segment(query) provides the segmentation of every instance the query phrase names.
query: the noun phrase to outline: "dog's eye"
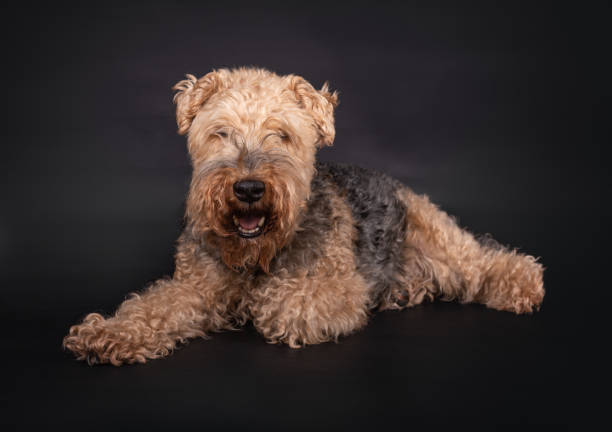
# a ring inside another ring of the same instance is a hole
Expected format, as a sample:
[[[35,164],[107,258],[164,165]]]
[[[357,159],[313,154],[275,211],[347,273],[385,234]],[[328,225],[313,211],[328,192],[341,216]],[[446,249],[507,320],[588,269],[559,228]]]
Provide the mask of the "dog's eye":
[[[291,141],[290,140],[290,138],[288,134],[284,132],[281,131],[276,134],[279,139],[283,142]]]
[[[223,131],[219,131],[215,132],[216,135],[221,138],[227,138],[228,135],[227,132]]]

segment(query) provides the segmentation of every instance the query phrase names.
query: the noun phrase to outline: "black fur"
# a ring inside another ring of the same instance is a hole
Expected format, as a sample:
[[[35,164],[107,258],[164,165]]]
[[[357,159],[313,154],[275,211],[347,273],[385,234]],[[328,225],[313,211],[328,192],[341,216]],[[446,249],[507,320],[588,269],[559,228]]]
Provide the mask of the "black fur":
[[[388,298],[394,288],[398,288],[402,283],[397,279],[405,274],[403,269],[406,231],[406,207],[398,198],[398,193],[404,186],[399,182],[379,172],[345,164],[329,163],[316,163],[316,173],[311,184],[311,195],[300,228],[300,232],[277,256],[271,264],[270,272],[278,277],[281,273],[290,274],[301,269],[309,263],[315,264],[321,257],[322,251],[312,245],[323,244],[332,227],[330,198],[334,195],[342,197],[350,208],[357,232],[354,248],[357,270],[363,277],[371,288],[370,296],[372,308],[377,307],[383,298]],[[258,270],[252,277],[267,277]],[[214,256],[219,256],[218,251],[208,250]]]
[[[401,183],[379,172],[345,164],[327,163],[316,163],[317,173],[312,187],[322,180],[331,181],[350,206],[358,234],[355,244],[355,255],[357,259],[357,269],[372,287],[373,306],[377,305],[384,296],[398,283],[396,277],[403,273],[401,265],[403,263],[404,241],[406,234],[406,207],[397,197],[398,191],[404,187]]]

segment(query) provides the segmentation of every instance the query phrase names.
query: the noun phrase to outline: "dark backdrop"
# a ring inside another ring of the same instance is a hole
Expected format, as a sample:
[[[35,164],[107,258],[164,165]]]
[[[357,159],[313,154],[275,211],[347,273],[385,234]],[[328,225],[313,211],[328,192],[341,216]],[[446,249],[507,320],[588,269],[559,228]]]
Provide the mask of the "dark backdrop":
[[[300,5],[221,2],[215,5],[200,2],[173,4],[64,5],[11,7],[3,9],[4,99],[2,212],[0,217],[3,341],[6,356],[3,422],[23,429],[55,424],[67,429],[196,427],[207,430],[373,429],[447,424],[487,430],[492,425],[566,424],[575,402],[566,390],[574,375],[569,359],[577,312],[583,309],[594,272],[584,273],[601,232],[598,181],[602,173],[601,144],[591,121],[592,110],[604,99],[591,85],[601,71],[589,62],[598,55],[605,10],[561,10],[558,5],[437,5],[308,3]],[[214,68],[259,65],[281,74],[298,73],[318,87],[327,79],[340,93],[335,146],[320,152],[319,159],[348,162],[385,171],[430,197],[475,233],[492,233],[496,240],[542,258],[547,294],[541,311],[533,316],[517,316],[474,305],[431,303],[404,311],[376,314],[366,329],[339,342],[297,350],[269,345],[251,328],[193,342],[166,359],[129,367],[88,367],[60,349],[66,329],[91,311],[111,313],[127,294],[173,271],[174,240],[178,237],[190,171],[183,138],[177,135],[170,87],[188,72],[200,76]]]

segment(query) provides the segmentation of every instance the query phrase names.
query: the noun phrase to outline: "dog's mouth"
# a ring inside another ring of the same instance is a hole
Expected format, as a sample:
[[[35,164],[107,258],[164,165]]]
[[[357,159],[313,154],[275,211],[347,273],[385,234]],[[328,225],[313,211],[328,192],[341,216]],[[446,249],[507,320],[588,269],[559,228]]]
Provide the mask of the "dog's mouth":
[[[262,213],[235,213],[233,216],[233,222],[237,229],[238,235],[243,238],[253,238],[258,236],[264,232],[267,219],[266,215]]]

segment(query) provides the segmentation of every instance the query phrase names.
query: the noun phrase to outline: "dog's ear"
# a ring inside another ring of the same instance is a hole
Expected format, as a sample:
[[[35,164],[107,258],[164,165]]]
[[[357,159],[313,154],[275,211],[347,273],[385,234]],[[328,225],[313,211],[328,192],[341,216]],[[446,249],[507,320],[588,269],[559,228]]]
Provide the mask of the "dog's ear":
[[[171,88],[177,91],[173,100],[177,106],[176,111],[176,119],[178,127],[178,132],[181,136],[187,133],[191,125],[194,118],[205,103],[221,86],[222,80],[219,71],[213,71],[198,79],[190,73],[186,75],[187,79],[180,81]]]
[[[302,77],[290,75],[289,87],[294,93],[299,103],[304,109],[308,110],[314,121],[319,133],[318,147],[328,145],[332,145],[335,137],[334,114],[334,109],[338,104],[338,93],[329,91],[328,82],[324,83],[323,87],[318,91],[308,82]]]

